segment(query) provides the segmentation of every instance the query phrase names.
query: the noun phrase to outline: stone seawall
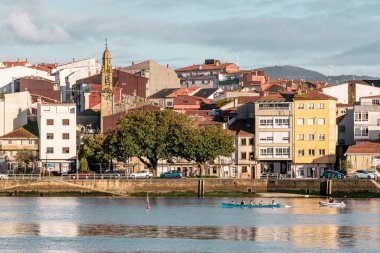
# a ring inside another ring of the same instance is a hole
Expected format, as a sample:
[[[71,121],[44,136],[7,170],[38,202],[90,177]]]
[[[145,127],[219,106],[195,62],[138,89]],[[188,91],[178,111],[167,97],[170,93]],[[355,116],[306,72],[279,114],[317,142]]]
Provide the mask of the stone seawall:
[[[41,180],[4,180],[0,181],[0,192],[39,192],[43,193],[50,192],[99,192],[116,195],[128,195],[145,192],[159,193],[178,192],[187,192],[197,194],[199,179],[152,179],[130,180],[72,180],[45,179]],[[309,194],[317,194],[326,192],[327,180],[292,179],[286,180],[260,180],[238,179],[201,179],[204,183],[204,190],[206,194],[212,192],[239,192],[243,193],[252,192],[295,192]],[[329,186],[332,194],[337,193],[355,192],[368,193],[380,193],[380,181],[347,179],[348,180],[329,180]]]

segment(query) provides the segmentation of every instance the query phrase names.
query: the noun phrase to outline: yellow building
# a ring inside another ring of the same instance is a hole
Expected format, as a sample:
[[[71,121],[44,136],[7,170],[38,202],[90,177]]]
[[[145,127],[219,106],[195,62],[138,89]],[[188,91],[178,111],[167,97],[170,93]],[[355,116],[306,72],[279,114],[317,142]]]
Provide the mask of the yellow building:
[[[299,90],[294,96],[294,122],[293,127],[294,132],[293,136],[294,140],[294,158],[292,168],[294,174],[298,177],[302,178],[307,177],[316,178],[323,174],[323,170],[333,169],[336,161],[336,141],[337,137],[336,114],[336,98],[314,90]]]

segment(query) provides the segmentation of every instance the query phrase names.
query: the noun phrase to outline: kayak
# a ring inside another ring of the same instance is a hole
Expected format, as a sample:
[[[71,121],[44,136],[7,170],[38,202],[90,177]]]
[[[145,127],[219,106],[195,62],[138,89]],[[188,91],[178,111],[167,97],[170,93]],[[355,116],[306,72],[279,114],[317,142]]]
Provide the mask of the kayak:
[[[261,204],[263,205],[255,204],[247,204],[243,205],[230,203],[222,203],[221,206],[223,208],[279,208],[282,206],[279,204]]]
[[[320,201],[320,203],[319,201],[320,206],[324,206],[337,207],[344,207],[346,206],[344,202],[332,202],[334,203]]]

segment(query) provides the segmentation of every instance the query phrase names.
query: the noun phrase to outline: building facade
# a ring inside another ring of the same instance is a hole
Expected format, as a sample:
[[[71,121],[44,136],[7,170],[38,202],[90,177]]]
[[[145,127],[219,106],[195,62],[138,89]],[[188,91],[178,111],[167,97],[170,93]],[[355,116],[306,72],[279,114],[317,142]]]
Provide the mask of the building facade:
[[[228,85],[232,85],[234,88],[238,82],[238,76],[231,75],[232,73],[236,73],[239,71],[239,67],[233,63],[222,63],[218,60],[214,59],[206,59],[203,64],[194,65],[177,69],[175,71],[180,79],[181,85],[183,87],[189,87],[212,88],[219,88],[219,77],[223,83],[223,86]]]
[[[290,175],[290,165],[293,158],[293,104],[290,97],[286,95],[276,93],[278,94],[271,94],[262,98],[255,102],[255,158],[260,164],[260,174],[267,173],[274,173],[285,176]]]
[[[324,170],[333,169],[336,161],[336,148],[337,136],[336,113],[336,98],[330,96],[314,90],[300,90],[294,97],[294,161],[292,166],[292,170],[296,177],[304,178],[305,177],[317,178],[322,175]]]
[[[375,96],[361,97],[359,104],[354,104],[354,139],[356,143],[367,141],[372,141],[380,139],[380,95]]]
[[[75,104],[38,104],[37,111],[37,119],[39,131],[39,159],[42,163],[42,167],[50,171],[68,172],[72,168],[74,168],[77,156],[76,133],[76,108]]]

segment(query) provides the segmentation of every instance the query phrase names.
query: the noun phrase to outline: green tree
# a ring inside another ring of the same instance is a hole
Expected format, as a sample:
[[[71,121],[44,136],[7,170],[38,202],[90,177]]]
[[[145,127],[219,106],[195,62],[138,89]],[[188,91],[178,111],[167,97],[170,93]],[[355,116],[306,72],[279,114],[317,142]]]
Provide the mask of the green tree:
[[[26,169],[27,168],[31,165],[30,164],[35,162],[36,160],[37,162],[37,157],[36,153],[30,150],[20,150],[22,151],[18,151],[15,157],[15,160]]]
[[[234,149],[234,137],[225,130],[218,127],[212,126],[206,126],[208,127],[197,128],[193,129],[192,134],[188,136],[185,147],[183,151],[183,157],[187,159],[195,161],[200,171],[200,175],[204,175],[205,171],[206,163],[215,160],[219,156],[230,156]]]
[[[185,115],[176,113],[170,110],[164,110],[160,111],[136,111],[132,112],[125,118],[119,121],[117,131],[109,133],[108,142],[109,150],[112,156],[125,161],[128,157],[135,156],[149,168],[153,170],[157,169],[159,159],[169,159],[177,156],[181,156],[184,149],[186,137],[192,130],[192,124],[190,119]]]
[[[82,171],[88,171],[88,163],[86,158],[84,157],[83,156],[80,160],[80,166]]]
[[[105,136],[104,136],[100,134],[95,134],[97,135],[90,135],[84,136],[81,140],[82,143],[79,152],[79,156],[80,158],[85,157],[89,165],[90,164],[99,164],[101,171],[101,164],[105,162],[109,162],[111,157],[110,156],[104,148],[104,144]]]
[[[352,170],[353,166],[351,162],[352,161],[350,161],[346,159],[344,161],[343,159],[340,163],[340,170],[348,172]]]

